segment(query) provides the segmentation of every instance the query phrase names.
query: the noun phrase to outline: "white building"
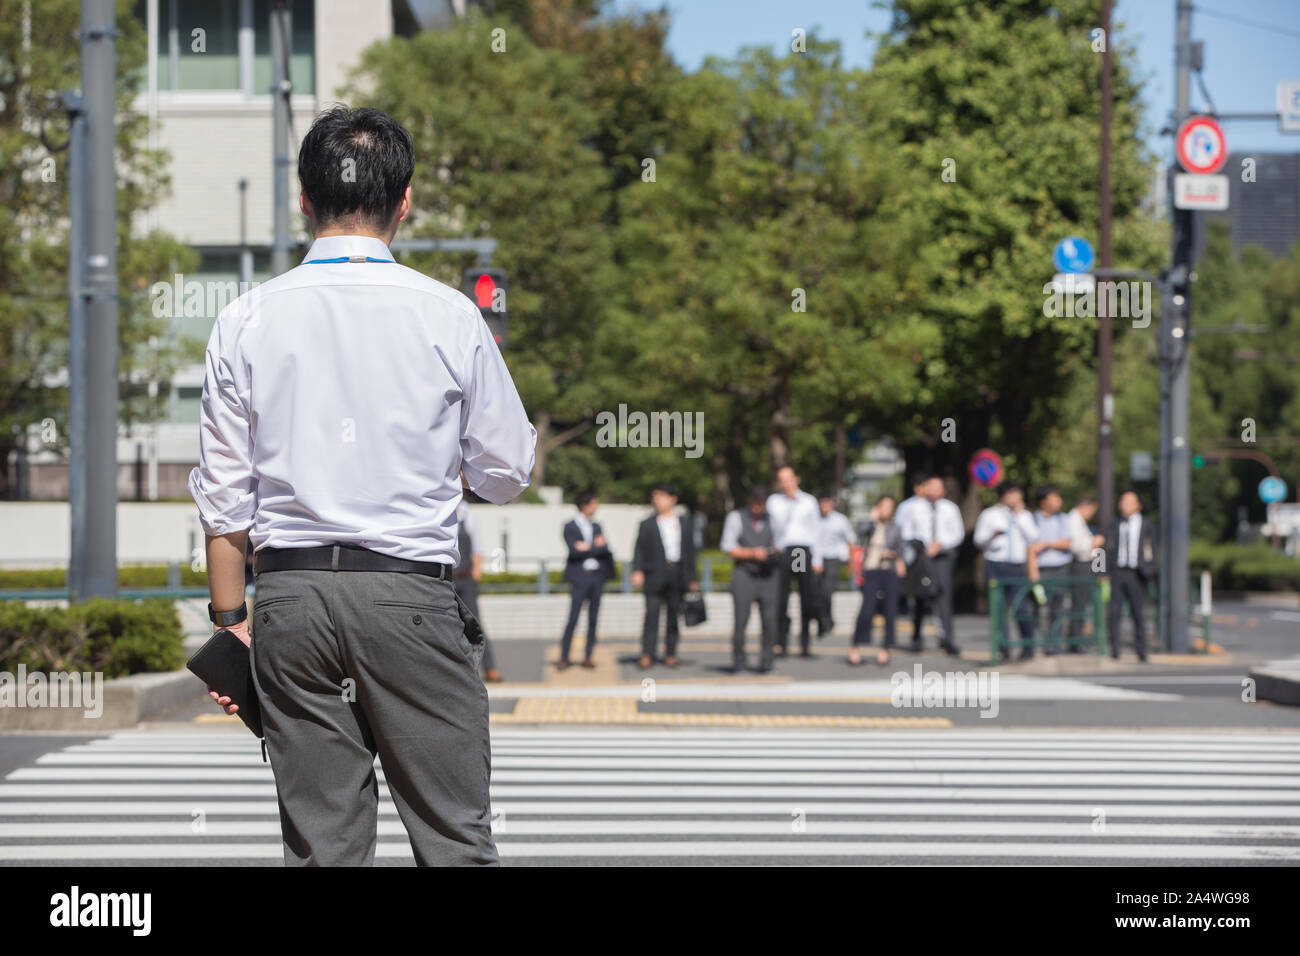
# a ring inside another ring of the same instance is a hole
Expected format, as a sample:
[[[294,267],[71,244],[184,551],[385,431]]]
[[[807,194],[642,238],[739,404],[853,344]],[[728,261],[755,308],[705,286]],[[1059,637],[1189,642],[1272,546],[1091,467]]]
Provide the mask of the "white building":
[[[150,117],[150,145],[169,154],[170,194],[134,224],[140,232],[159,228],[193,247],[200,257],[199,268],[182,279],[208,289],[269,278],[273,196],[270,19],[272,0],[136,0],[133,13],[149,32],[149,61],[134,108]],[[336,101],[365,48],[380,40],[450,25],[482,0],[290,0],[291,137],[293,150],[318,111]],[[198,458],[198,419],[204,367],[199,363],[181,369],[171,382],[157,424],[122,430],[119,440],[119,495],[123,500],[186,497],[185,479]],[[39,427],[33,427],[26,459],[10,465],[18,471],[18,488],[35,498],[67,498],[67,461],[40,441]],[[171,320],[169,335],[206,341],[220,305]],[[290,166],[291,228],[293,242],[305,245],[308,238],[297,205],[296,168]],[[175,273],[158,280],[176,283]]]

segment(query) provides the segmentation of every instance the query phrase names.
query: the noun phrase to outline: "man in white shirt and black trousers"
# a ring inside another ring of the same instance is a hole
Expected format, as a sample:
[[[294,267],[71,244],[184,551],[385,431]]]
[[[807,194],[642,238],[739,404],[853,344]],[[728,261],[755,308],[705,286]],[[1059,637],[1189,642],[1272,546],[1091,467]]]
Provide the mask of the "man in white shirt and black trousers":
[[[660,484],[653,487],[651,496],[654,513],[640,524],[634,549],[632,584],[644,590],[645,606],[641,656],[637,665],[643,670],[650,668],[655,661],[661,607],[666,609],[664,665],[673,668],[679,666],[676,654],[679,637],[679,613],[683,592],[698,590],[696,552],[691,527],[676,514],[678,499],[676,491],[670,484]]]
[[[953,584],[957,550],[965,539],[965,527],[959,507],[945,496],[944,480],[936,475],[921,475],[914,485],[914,495],[903,502],[898,508],[895,520],[904,544],[904,560],[910,569],[923,555],[928,561],[931,576],[938,590],[934,598],[924,599],[911,594],[913,625],[912,651],[919,652],[922,648],[924,615],[927,608],[937,617],[940,631],[940,647],[954,657],[961,653],[956,645],[953,612]]]
[[[801,490],[799,478],[794,469],[787,465],[778,469],[775,476],[778,491],[769,496],[766,507],[775,538],[775,546],[783,552],[778,567],[776,654],[786,656],[791,621],[788,610],[789,596],[793,580],[798,582],[801,624],[800,633],[801,657],[811,658],[811,622],[819,617],[822,562],[816,546],[821,524],[821,514],[817,499],[809,493]]]
[[[593,519],[600,501],[594,491],[579,492],[575,500],[578,514],[563,527],[562,532],[567,551],[564,579],[570,586],[570,611],[562,636],[558,669],[565,670],[571,665],[570,650],[573,635],[583,604],[587,604],[587,630],[582,667],[595,668],[593,656],[597,638],[599,609],[604,583],[615,575],[614,561],[600,524]]]
[[[316,238],[301,265],[251,291],[219,314],[208,344],[201,416],[200,461],[189,482],[206,534],[210,589],[217,626],[231,626],[251,647],[270,763],[275,776],[286,865],[370,865],[375,855],[379,799],[373,763],[376,754],[419,865],[499,863],[490,827],[488,698],[479,671],[478,628],[453,591],[461,481],[489,503],[506,503],[528,486],[537,441],[504,361],[476,306],[458,291],[395,263],[389,245],[411,208],[412,144],[406,129],[381,111],[335,107],[321,114],[303,139],[299,154],[300,206]],[[245,540],[254,544],[257,575],[255,621],[241,623]]]
[[[1112,591],[1108,608],[1107,630],[1111,656],[1117,659],[1120,654],[1120,632],[1122,616],[1122,602],[1127,603],[1133,623],[1135,649],[1140,662],[1147,662],[1147,651],[1144,606],[1147,589],[1155,574],[1155,532],[1151,522],[1144,519],[1140,497],[1135,490],[1123,492],[1118,501],[1119,518],[1115,534],[1108,536],[1107,549]]]
[[[977,520],[973,535],[974,543],[984,551],[986,577],[988,581],[1009,579],[1017,581],[1027,578],[1037,582],[1036,556],[1042,550],[1039,545],[1039,532],[1033,516],[1025,506],[1022,487],[1017,483],[1007,479],[997,486],[998,503],[984,510]],[[1030,660],[1034,655],[1036,609],[1033,595],[1026,584],[1007,583],[1003,588],[1003,601],[1009,613],[1016,598],[1020,598],[1016,614],[1019,632],[1023,643],[1019,660]],[[1000,651],[1003,660],[1009,656],[1004,646]]]

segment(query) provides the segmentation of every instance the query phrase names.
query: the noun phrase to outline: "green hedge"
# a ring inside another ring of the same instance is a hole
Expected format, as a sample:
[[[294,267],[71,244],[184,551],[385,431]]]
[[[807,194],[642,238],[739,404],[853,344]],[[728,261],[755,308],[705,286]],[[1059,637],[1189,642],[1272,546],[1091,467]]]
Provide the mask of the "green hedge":
[[[171,600],[153,599],[142,601],[94,599],[65,608],[33,608],[19,601],[0,602],[0,670],[14,672],[20,663],[32,671],[81,671],[102,672],[106,678],[178,669],[184,665],[183,636],[178,614]]]
[[[67,589],[67,570],[62,568],[25,570],[0,570],[0,590]],[[167,586],[167,567],[163,565],[137,565],[118,567],[119,588],[163,588]],[[208,582],[206,570],[195,573],[189,565],[181,566],[181,587],[206,587]]]
[[[1194,574],[1198,574],[1203,570],[1210,570],[1215,590],[1272,591],[1300,591],[1300,560],[1281,553],[1264,543],[1248,546],[1200,542],[1192,542],[1189,551],[1190,566]]]

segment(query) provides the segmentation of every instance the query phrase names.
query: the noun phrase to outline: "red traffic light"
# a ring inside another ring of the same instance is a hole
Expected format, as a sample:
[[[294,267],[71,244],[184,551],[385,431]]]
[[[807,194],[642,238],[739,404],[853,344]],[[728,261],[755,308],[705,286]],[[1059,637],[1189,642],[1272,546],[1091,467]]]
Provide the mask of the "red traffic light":
[[[493,300],[497,287],[496,283],[491,275],[485,273],[479,275],[473,287],[476,304],[482,309],[493,307]]]

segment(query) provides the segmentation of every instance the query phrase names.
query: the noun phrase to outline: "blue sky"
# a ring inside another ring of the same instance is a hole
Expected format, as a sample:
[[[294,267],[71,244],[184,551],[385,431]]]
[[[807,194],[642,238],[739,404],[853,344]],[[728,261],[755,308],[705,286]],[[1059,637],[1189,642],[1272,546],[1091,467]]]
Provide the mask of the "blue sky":
[[[697,69],[707,55],[729,57],[745,46],[764,45],[788,49],[792,29],[800,27],[840,41],[848,65],[869,66],[873,47],[864,34],[886,29],[889,14],[865,0],[636,0],[633,6],[645,9],[667,5],[673,16],[668,45],[677,61],[689,70]],[[1204,0],[1193,12],[1193,38],[1205,41],[1204,82],[1219,112],[1274,112],[1277,82],[1300,79],[1300,0]],[[1149,144],[1161,157],[1172,157],[1172,138],[1157,135],[1172,107],[1174,75],[1173,54],[1175,0],[1116,0],[1114,19],[1121,29],[1121,41],[1137,49],[1138,68],[1144,85]],[[1300,152],[1300,134],[1280,135],[1274,121],[1242,121],[1224,123],[1231,151]],[[1205,105],[1193,78],[1192,107]],[[1225,14],[1233,20],[1210,15],[1214,12]]]

